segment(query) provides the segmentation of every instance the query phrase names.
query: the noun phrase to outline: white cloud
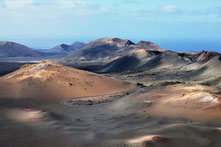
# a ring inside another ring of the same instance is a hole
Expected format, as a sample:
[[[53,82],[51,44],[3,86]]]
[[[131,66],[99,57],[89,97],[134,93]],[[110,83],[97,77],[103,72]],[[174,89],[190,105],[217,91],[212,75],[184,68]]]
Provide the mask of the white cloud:
[[[168,13],[174,13],[178,11],[178,8],[176,6],[172,5],[166,5],[162,7],[159,9],[163,12]]]
[[[163,16],[181,14],[183,13],[182,10],[177,7],[173,5],[163,5],[165,6],[157,7],[152,9],[148,9],[136,10],[131,12],[131,16],[137,17],[142,16]]]
[[[39,36],[43,37],[49,34],[53,36],[61,36],[65,34],[75,34],[81,35],[80,29],[88,27],[91,22],[95,22],[93,20],[103,16],[110,13],[110,9],[107,8],[101,5],[94,5],[86,3],[82,0],[21,0],[3,0],[5,1],[0,0],[0,12],[1,24],[0,22],[1,33],[0,35],[5,36],[5,35],[10,36],[16,36],[14,35],[23,36],[33,36],[30,34],[35,34],[34,36]]]
[[[177,7],[174,5],[163,5],[165,6],[158,7],[151,9],[143,9],[131,11],[131,16],[136,17],[156,16],[164,17],[167,16],[176,15],[182,17],[205,17],[212,16],[210,17],[211,19],[214,18],[221,17],[221,7],[216,7],[207,9],[195,10],[185,9],[181,9]]]
[[[98,15],[109,11],[109,9],[99,5],[90,5],[80,0],[55,0],[51,1],[47,0],[42,1],[38,0],[5,0],[2,2],[0,2],[3,5],[0,5],[0,18],[2,14],[6,14],[14,18],[17,17],[29,17],[33,18],[34,17],[53,17],[70,15],[77,16],[85,16]]]
[[[34,1],[35,0],[5,0],[4,3],[6,7],[11,8],[9,7],[17,8],[24,7],[24,6],[32,4]]]

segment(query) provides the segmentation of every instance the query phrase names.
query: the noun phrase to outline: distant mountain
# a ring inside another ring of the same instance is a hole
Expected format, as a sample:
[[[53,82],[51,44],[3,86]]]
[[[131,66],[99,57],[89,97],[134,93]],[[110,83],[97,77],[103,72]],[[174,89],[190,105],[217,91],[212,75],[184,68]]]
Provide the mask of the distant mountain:
[[[62,45],[59,45],[55,47],[50,50],[51,52],[64,53],[69,53],[75,51],[76,49],[69,45],[65,44],[60,44]]]
[[[71,54],[66,57],[67,61],[79,61],[77,60],[86,61],[111,61],[114,59],[118,58],[123,55],[128,53],[132,50],[137,49],[143,49],[147,50],[163,52],[165,50],[154,44],[149,42],[142,41],[137,44],[136,44],[131,41],[127,39],[113,38],[102,38],[93,41],[89,43],[84,47]]]
[[[86,43],[82,42],[75,42],[70,45],[70,46],[74,48],[74,49],[78,49],[82,48],[87,45]]]
[[[41,55],[37,52],[23,45],[17,43],[5,41],[0,41],[0,57],[41,57]]]

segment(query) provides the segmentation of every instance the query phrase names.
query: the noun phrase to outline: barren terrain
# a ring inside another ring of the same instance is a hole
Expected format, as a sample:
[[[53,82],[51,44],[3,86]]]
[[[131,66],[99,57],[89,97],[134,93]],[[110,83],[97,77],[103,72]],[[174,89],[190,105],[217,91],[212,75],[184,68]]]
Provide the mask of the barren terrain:
[[[136,44],[126,39],[112,38],[103,38],[90,43],[75,53],[73,52],[63,60],[55,60],[61,63],[65,61],[64,65],[71,65],[80,68],[76,69],[56,63],[44,61],[33,61],[29,65],[22,62],[2,62],[0,65],[0,71],[1,75],[0,80],[0,147],[64,147],[113,147],[117,146],[122,147],[220,147],[221,141],[221,58],[220,53],[203,51],[198,53],[179,53],[167,51],[152,43],[142,41]],[[88,69],[92,70],[92,72],[79,69]],[[86,58],[77,60],[81,56]],[[111,54],[113,50],[116,54]]]
[[[103,76],[99,76],[89,73],[73,69],[56,64],[44,62],[39,64],[23,66],[20,70],[5,76],[1,77],[1,81],[14,82],[13,86],[17,86],[18,80],[24,87],[24,81],[32,82],[31,84],[39,84],[41,80],[47,80],[51,78],[56,78],[56,83],[61,79],[57,77],[61,74],[68,74],[69,70],[74,73],[74,77],[83,76],[85,81],[93,79],[91,78],[87,79],[88,75],[93,75],[94,80],[100,83],[101,87],[94,85],[97,89],[95,93],[85,90],[82,95],[68,95],[66,90],[73,86],[76,81],[63,79],[66,87],[60,88],[64,92],[61,98],[46,104],[35,102],[28,98],[20,99],[18,97],[14,98],[14,92],[18,87],[14,88],[10,87],[11,92],[4,89],[9,86],[4,85],[1,89],[4,95],[9,94],[11,98],[4,98],[1,94],[0,106],[1,112],[0,114],[1,118],[0,122],[1,128],[0,145],[6,147],[14,146],[18,147],[33,146],[58,146],[56,147],[65,146],[127,146],[157,146],[174,147],[199,146],[215,147],[220,145],[221,128],[220,105],[220,89],[215,86],[213,87],[196,84],[201,82],[184,80],[190,84],[186,84],[180,77],[173,80],[170,77],[174,76],[175,71],[171,70],[167,72],[155,75],[151,72],[144,77],[149,78],[148,82],[143,82],[147,87],[142,86],[140,83],[137,88],[113,88],[120,84],[118,80],[109,80]],[[121,77],[117,74],[110,74],[107,76],[112,76],[129,81],[130,78],[134,83],[141,82],[143,78],[138,78],[133,74],[121,74]],[[105,89],[100,78],[107,84],[116,86]],[[53,74],[56,74],[51,77],[51,71],[62,70]],[[29,72],[33,72],[32,69],[40,71],[30,75]],[[31,93],[30,88],[27,93],[33,94],[33,90]],[[62,91],[53,90],[57,94]],[[67,81],[72,82],[71,87]],[[89,89],[90,86],[84,85]],[[39,80],[34,79],[39,78]]]

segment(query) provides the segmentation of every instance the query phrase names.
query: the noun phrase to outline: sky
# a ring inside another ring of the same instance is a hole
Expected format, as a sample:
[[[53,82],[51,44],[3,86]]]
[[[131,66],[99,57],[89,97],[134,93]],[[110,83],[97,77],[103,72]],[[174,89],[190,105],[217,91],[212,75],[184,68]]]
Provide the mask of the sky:
[[[218,51],[221,50],[221,0],[0,0],[0,40],[9,41],[13,41],[27,45],[33,48],[40,48],[42,49],[51,48],[56,45],[62,43],[71,43],[75,41],[81,41],[88,42],[98,38],[109,37],[127,38],[135,42],[142,40],[152,41],[161,45],[165,48],[176,50],[191,50],[210,49]]]

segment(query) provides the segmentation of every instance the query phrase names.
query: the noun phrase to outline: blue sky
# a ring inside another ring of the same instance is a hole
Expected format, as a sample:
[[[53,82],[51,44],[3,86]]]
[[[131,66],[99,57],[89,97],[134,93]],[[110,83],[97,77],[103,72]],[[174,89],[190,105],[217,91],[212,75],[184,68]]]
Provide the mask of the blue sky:
[[[135,42],[142,40],[148,40],[158,42],[162,42],[159,40],[214,40],[220,43],[221,25],[221,0],[137,0],[0,0],[0,40],[7,40],[19,42],[35,48],[49,48],[59,43],[70,43],[77,40],[86,42],[103,37],[113,37],[128,38]]]

